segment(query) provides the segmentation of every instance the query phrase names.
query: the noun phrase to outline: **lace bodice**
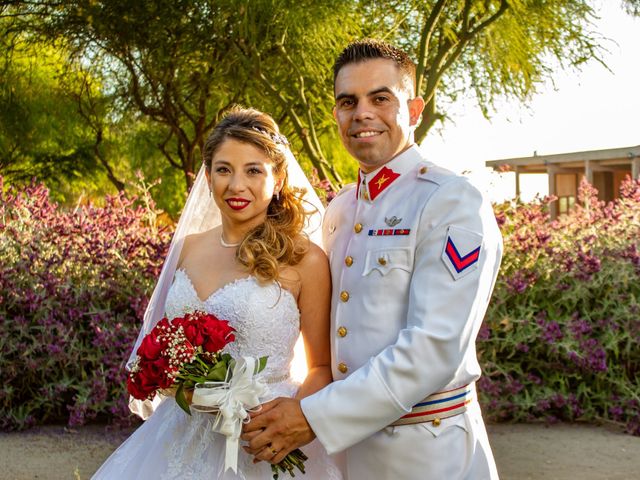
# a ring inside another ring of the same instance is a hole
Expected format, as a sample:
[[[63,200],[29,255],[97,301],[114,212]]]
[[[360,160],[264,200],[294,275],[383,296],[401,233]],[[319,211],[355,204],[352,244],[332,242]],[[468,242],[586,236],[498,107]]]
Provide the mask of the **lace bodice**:
[[[267,383],[269,394],[261,401],[266,401],[278,396],[294,396],[299,386],[287,378],[295,344],[300,330],[300,315],[294,296],[276,283],[262,285],[253,277],[242,278],[226,285],[203,300],[199,298],[185,270],[177,270],[165,304],[165,313],[169,319],[199,310],[214,314],[221,319],[228,320],[236,330],[236,341],[225,347],[232,356],[268,356],[267,367],[259,374]],[[272,478],[270,466],[264,462],[253,464],[253,457],[240,450],[238,461],[238,474],[228,471],[223,474],[226,448],[224,436],[213,432],[214,415],[194,412],[189,417],[171,398],[164,398],[150,418],[123,444],[113,454],[94,476],[93,480],[156,478],[160,480],[260,480]],[[305,480],[342,480],[340,471],[318,442],[314,441],[302,448],[309,458],[305,463]]]
[[[252,276],[242,278],[228,284],[217,290],[204,300],[199,299],[193,284],[184,270],[178,269],[175,274],[174,281],[168,293],[165,308],[166,315],[170,319],[199,310],[216,315],[219,319],[226,320],[236,329],[236,340],[227,346],[226,350],[235,358],[243,355],[257,357],[268,356],[267,366],[260,375],[269,383],[284,379],[288,374],[293,356],[293,349],[300,332],[300,315],[295,299],[291,293],[274,282],[262,285]]]

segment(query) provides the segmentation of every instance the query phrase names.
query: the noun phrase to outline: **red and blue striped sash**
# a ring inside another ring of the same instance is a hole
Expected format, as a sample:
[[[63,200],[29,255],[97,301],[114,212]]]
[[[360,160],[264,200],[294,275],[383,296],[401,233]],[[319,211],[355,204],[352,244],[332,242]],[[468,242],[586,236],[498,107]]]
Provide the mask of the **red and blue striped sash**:
[[[467,408],[467,404],[472,400],[473,389],[471,383],[451,390],[436,393],[429,396],[414,406],[410,412],[390,425],[395,426],[421,423],[431,421],[438,421],[442,419],[451,417],[465,412]]]

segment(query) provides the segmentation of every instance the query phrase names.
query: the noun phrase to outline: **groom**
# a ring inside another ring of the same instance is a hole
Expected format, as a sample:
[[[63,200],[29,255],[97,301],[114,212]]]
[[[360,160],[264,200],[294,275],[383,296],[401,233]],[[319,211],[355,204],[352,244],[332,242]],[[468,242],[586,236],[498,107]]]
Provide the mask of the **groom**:
[[[428,162],[414,142],[412,133],[423,112],[424,100],[415,96],[415,66],[405,52],[380,41],[366,40],[351,43],[338,57],[334,66],[335,116],[343,144],[359,164],[358,183],[344,188],[328,207],[323,225],[324,245],[330,259],[333,283],[332,316],[332,368],[335,382],[301,401],[281,398],[265,404],[263,410],[246,426],[243,438],[249,441],[249,450],[260,459],[276,464],[290,451],[317,438],[329,453],[346,451],[348,479],[495,479],[497,474],[473,383],[481,376],[474,344],[493,289],[501,257],[502,241],[490,204],[466,179]]]

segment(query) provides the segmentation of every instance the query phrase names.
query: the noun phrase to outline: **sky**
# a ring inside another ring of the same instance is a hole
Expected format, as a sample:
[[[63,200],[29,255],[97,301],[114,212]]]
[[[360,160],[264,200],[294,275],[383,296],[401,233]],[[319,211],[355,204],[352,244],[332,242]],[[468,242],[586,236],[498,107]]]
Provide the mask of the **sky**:
[[[597,62],[588,63],[581,71],[559,71],[554,78],[555,87],[550,83],[540,88],[540,92],[526,106],[514,103],[503,104],[488,121],[471,101],[457,104],[450,113],[454,122],[448,122],[437,132],[430,132],[422,145],[430,160],[460,173],[464,171],[497,202],[515,194],[514,174],[492,174],[484,166],[484,161],[505,158],[531,156],[535,152],[540,155],[640,145],[640,18],[633,18],[625,13],[618,0],[600,0],[598,11],[600,19],[595,21],[594,29],[609,40],[602,42],[608,51],[603,58],[610,71]],[[544,195],[547,191],[547,175],[528,175],[521,180],[522,200],[529,200],[537,193]]]

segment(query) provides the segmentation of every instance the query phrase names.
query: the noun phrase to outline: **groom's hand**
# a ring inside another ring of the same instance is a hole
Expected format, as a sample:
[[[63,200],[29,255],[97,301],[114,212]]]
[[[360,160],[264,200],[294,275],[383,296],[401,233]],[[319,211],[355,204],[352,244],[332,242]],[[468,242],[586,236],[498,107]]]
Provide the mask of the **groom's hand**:
[[[251,421],[243,426],[242,440],[248,441],[248,446],[243,447],[247,453],[254,455],[258,460],[262,460],[275,464],[283,460],[287,454],[295,449],[312,441],[315,436],[301,409],[299,400],[288,398],[278,398],[270,402],[263,404],[261,411],[251,414]]]

